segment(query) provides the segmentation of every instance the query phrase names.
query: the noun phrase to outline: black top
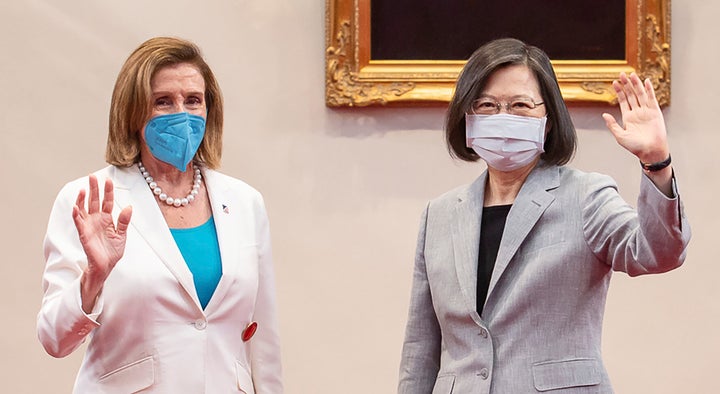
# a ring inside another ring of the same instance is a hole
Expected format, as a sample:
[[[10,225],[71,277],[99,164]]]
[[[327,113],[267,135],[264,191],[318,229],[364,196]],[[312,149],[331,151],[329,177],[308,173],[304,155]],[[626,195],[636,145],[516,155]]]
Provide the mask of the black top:
[[[499,205],[495,206],[484,207],[482,215],[479,248],[478,263],[477,286],[477,311],[481,316],[486,299],[491,278],[498,252],[507,216],[512,205]]]

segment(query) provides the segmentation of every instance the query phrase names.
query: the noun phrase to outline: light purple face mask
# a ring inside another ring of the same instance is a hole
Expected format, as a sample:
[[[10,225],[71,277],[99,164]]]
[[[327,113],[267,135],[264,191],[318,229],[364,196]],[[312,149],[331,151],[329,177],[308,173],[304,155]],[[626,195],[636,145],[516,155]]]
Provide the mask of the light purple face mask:
[[[538,118],[505,114],[485,115],[465,114],[467,146],[472,148],[489,166],[500,171],[511,171],[526,166],[535,160],[544,150],[546,117]]]

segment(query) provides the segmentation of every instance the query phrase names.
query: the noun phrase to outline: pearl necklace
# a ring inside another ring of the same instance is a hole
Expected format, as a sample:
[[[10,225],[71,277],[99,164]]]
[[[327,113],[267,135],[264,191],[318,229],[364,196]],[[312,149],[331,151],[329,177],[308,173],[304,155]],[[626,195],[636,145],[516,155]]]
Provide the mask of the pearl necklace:
[[[184,198],[174,198],[169,196],[163,192],[143,165],[142,162],[138,162],[138,167],[154,195],[158,197],[162,201],[171,206],[176,207],[186,206],[194,200],[199,192],[202,181],[202,177],[200,169],[194,162],[192,164],[194,172],[194,179],[192,189],[188,195]]]

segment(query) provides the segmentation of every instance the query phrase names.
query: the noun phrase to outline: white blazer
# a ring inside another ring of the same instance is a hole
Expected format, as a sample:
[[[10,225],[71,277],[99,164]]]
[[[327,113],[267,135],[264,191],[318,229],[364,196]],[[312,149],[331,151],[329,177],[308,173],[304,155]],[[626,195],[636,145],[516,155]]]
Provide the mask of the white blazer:
[[[44,295],[37,322],[38,336],[46,351],[54,357],[65,357],[89,337],[89,344],[75,383],[76,393],[282,393],[280,354],[276,312],[275,289],[268,220],[261,195],[246,183],[208,169],[203,172],[216,226],[222,262],[222,277],[205,310],[200,306],[192,276],[172,236],[155,199],[136,166],[125,168],[110,166],[96,172],[100,186],[108,176],[114,181],[115,219],[123,207],[132,205],[133,213],[128,232],[125,253],[108,278],[91,314],[86,316],[81,307],[79,280],[87,261],[72,220],[72,210],[78,191],[88,185],[87,176],[69,183],[60,191],[51,213],[44,245],[46,267],[43,278]],[[257,322],[258,330],[250,340],[242,341],[243,331],[252,322]]]

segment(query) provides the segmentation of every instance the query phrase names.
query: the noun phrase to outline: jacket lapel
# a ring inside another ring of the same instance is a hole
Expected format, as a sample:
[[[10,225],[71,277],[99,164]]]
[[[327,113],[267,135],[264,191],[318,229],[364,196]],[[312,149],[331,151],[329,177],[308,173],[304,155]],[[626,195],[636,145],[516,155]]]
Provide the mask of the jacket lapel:
[[[158,205],[156,200],[136,166],[125,168],[114,167],[114,172],[111,176],[114,182],[114,193],[117,210],[130,204],[133,208],[133,213],[130,224],[153,250],[158,257],[176,278],[182,287],[195,302],[197,308],[202,309],[195,289],[192,275],[173,237]]]
[[[516,198],[506,220],[503,234],[488,290],[488,299],[489,299],[498,282],[520,246],[547,208],[554,201],[555,196],[547,191],[559,187],[559,168],[555,166],[538,166],[531,173],[526,180]]]
[[[203,175],[211,206],[217,234],[222,266],[222,276],[205,310],[207,314],[211,313],[224,298],[231,286],[235,276],[230,274],[237,268],[236,262],[238,261],[237,248],[241,231],[240,225],[241,221],[237,218],[241,211],[240,207],[235,205],[231,197],[227,183],[219,179],[219,173],[209,169],[205,169]]]
[[[469,309],[474,320],[479,321],[479,316],[477,312],[477,276],[478,252],[480,233],[480,227],[484,195],[484,190],[487,172],[483,172],[471,185],[458,195],[458,202],[456,206],[453,220],[452,233],[455,266],[460,287]]]

